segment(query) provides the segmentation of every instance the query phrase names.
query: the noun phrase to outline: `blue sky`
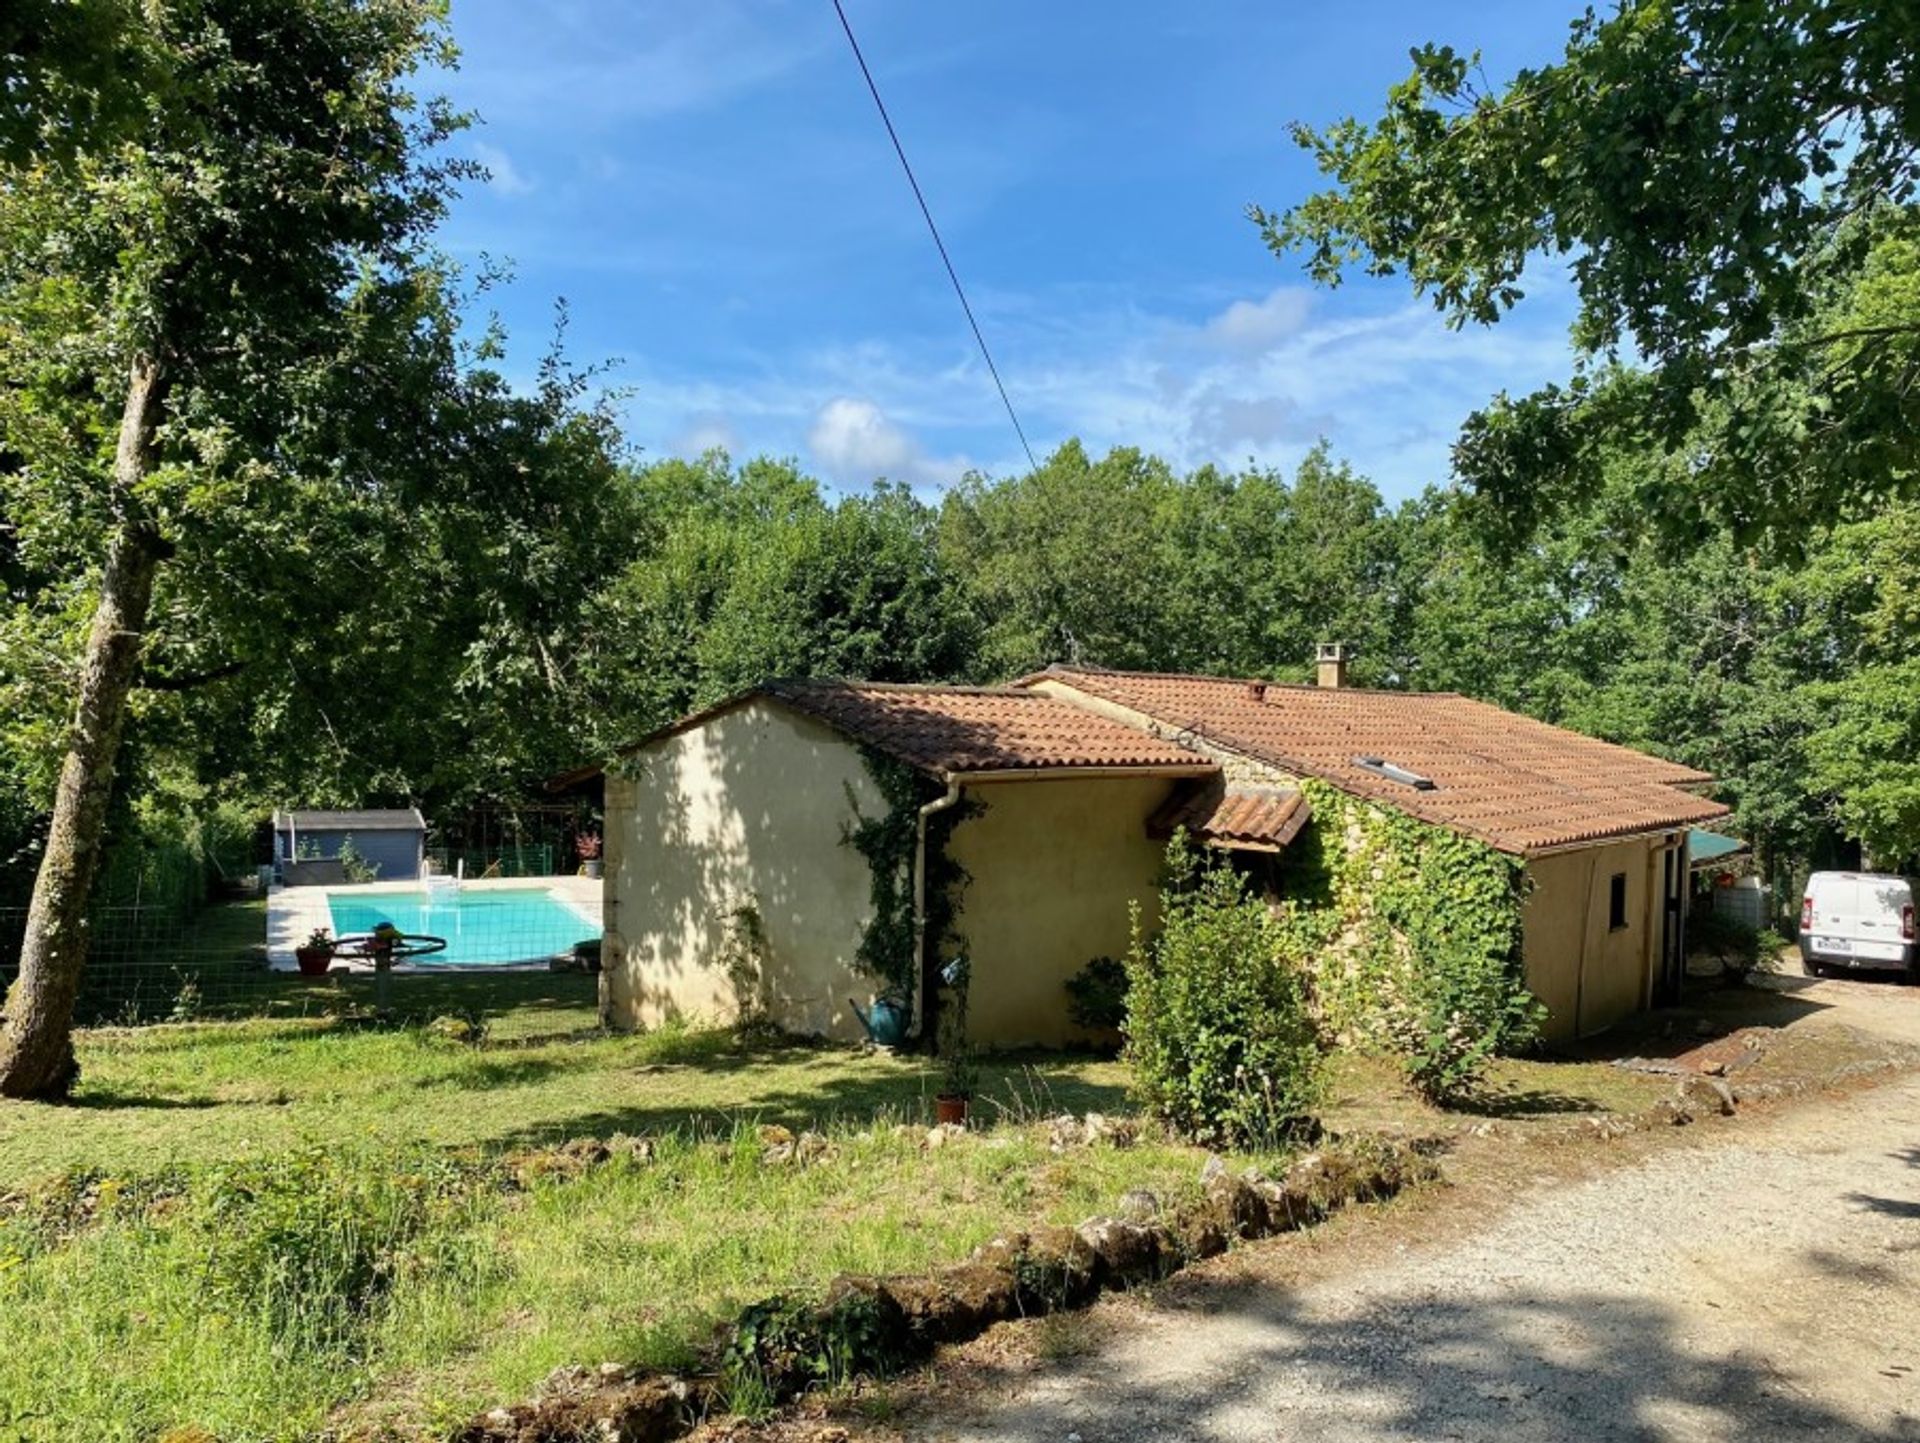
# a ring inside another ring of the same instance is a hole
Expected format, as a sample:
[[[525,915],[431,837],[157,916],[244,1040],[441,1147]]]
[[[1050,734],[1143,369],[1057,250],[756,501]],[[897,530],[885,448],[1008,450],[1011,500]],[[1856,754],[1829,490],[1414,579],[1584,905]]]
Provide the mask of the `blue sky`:
[[[1448,447],[1466,413],[1500,389],[1524,390],[1567,370],[1571,296],[1550,274],[1500,327],[1453,334],[1402,283],[1359,280],[1326,292],[1265,250],[1243,211],[1250,201],[1281,208],[1311,191],[1316,175],[1286,125],[1374,113],[1421,40],[1481,48],[1494,75],[1557,56],[1576,6],[1533,0],[1467,4],[1031,3],[846,0],[848,11],[1038,454],[1075,435],[1095,449],[1137,444],[1182,464],[1292,463],[1322,435],[1395,500],[1446,478]],[[458,143],[494,172],[459,201],[442,238],[458,260],[508,259],[515,279],[489,298],[512,333],[511,370],[529,376],[551,332],[554,298],[570,303],[569,353],[577,362],[612,362],[630,439],[647,458],[725,448],[788,455],[840,489],[885,476],[933,491],[972,468],[1007,475],[1025,464],[827,0],[455,0],[452,23],[464,62],[443,88],[483,122]]]

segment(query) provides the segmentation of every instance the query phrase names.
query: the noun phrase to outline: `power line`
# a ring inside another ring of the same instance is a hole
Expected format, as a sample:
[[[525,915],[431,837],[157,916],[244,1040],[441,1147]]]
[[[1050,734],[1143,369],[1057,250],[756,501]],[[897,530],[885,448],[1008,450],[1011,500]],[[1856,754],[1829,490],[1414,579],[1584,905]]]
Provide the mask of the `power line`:
[[[861,72],[887,132],[994,383],[1032,469],[1038,469],[1033,453],[956,271],[854,33],[841,0],[832,1]]]

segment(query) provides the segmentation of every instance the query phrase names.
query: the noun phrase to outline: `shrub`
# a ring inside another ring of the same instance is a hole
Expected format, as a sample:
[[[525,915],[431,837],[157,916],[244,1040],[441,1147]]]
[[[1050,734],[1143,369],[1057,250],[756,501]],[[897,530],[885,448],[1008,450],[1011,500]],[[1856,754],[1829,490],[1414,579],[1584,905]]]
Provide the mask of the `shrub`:
[[[1442,944],[1420,952],[1407,951],[1402,964],[1384,969],[1392,993],[1384,1012],[1387,1033],[1410,1085],[1424,1098],[1441,1106],[1468,1100],[1479,1091],[1493,1057],[1533,1041],[1546,1010],[1527,990],[1513,965],[1474,947]]]
[[[1319,1096],[1319,1057],[1299,975],[1283,958],[1279,925],[1262,902],[1249,894],[1244,880],[1223,863],[1204,863],[1178,833],[1169,849],[1162,932],[1150,942],[1141,933],[1137,912],[1126,968],[1128,980],[1127,1054],[1134,1068],[1136,1089],[1148,1107],[1177,1131],[1202,1143],[1225,1144],[1272,1139],[1299,1129]]]
[[[1759,962],[1762,954],[1762,941],[1760,933],[1736,917],[1709,909],[1703,909],[1693,913],[1687,920],[1686,946],[1689,957],[1716,957],[1737,971],[1749,970]]]
[[[1112,1032],[1122,1028],[1126,1019],[1128,979],[1125,965],[1114,957],[1103,956],[1095,958],[1064,984],[1068,997],[1068,1015],[1075,1026],[1090,1032]]]

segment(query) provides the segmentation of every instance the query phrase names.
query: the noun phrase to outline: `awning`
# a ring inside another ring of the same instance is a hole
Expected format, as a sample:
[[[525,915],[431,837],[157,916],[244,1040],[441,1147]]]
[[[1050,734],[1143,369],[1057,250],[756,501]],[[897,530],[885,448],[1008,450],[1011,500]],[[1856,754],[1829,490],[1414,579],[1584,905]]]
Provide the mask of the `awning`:
[[[1751,848],[1747,842],[1720,834],[1696,828],[1689,830],[1689,853],[1691,870],[1715,870],[1728,865],[1748,855]]]
[[[1227,784],[1221,777],[1212,777],[1176,790],[1148,821],[1149,836],[1165,838],[1182,828],[1197,842],[1220,848],[1274,852],[1280,851],[1302,830],[1312,812],[1303,795],[1295,788]]]

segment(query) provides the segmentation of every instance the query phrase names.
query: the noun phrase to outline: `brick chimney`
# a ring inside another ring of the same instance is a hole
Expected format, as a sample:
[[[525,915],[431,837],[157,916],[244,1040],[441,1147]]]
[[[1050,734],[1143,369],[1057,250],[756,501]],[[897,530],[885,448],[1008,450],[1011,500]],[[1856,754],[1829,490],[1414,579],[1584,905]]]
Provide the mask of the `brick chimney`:
[[[1316,649],[1317,685],[1322,688],[1337,689],[1347,686],[1347,651],[1343,642],[1319,642]]]

